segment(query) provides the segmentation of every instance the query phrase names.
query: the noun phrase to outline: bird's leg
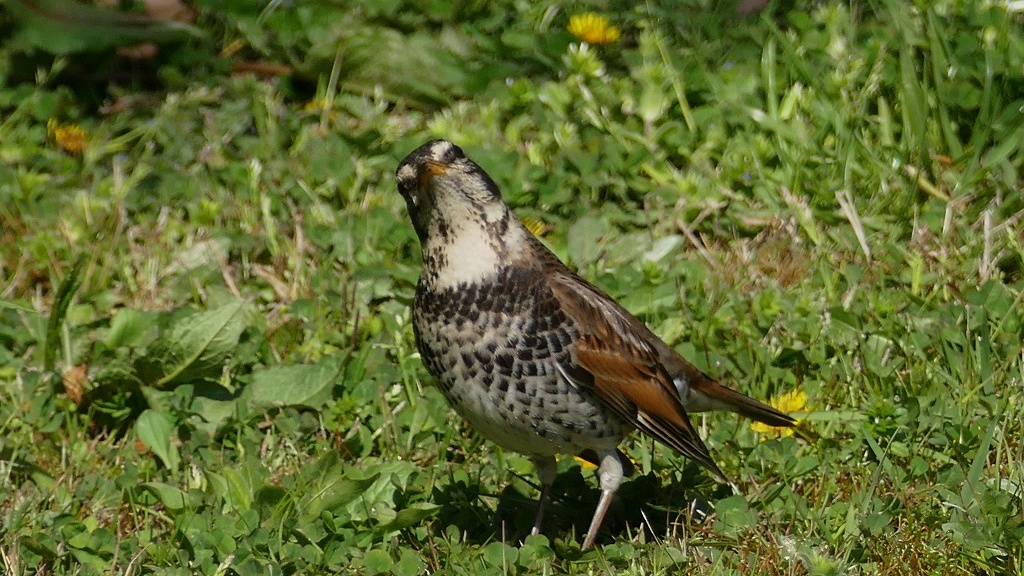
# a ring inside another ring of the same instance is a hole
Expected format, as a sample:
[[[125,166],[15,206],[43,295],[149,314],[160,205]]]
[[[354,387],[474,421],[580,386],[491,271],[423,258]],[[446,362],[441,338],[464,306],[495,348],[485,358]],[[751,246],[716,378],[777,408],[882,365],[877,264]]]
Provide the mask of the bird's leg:
[[[535,465],[538,476],[541,483],[541,491],[535,520],[531,531],[531,535],[539,534],[547,500],[549,499],[551,488],[557,476],[557,466],[555,458],[552,456],[541,457],[537,456],[531,459]]]
[[[598,471],[598,475],[602,491],[600,499],[581,549],[585,550],[590,548],[594,542],[605,515],[624,476],[624,468],[616,449],[597,451],[600,458],[600,465]]]

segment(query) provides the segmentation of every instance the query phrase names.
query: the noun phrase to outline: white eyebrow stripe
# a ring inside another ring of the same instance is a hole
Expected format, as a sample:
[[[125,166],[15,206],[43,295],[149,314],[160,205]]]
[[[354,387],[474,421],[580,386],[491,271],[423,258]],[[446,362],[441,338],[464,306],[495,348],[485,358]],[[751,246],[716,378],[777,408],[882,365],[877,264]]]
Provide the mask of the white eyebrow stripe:
[[[445,157],[445,155],[451,151],[453,145],[449,142],[445,140],[441,140],[434,143],[431,147],[429,157],[432,159],[438,160]]]

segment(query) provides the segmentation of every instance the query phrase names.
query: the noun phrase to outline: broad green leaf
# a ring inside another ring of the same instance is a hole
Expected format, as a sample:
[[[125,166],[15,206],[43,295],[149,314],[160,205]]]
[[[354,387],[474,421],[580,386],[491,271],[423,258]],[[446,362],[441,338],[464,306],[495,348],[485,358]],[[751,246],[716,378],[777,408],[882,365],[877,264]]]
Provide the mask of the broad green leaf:
[[[364,475],[363,471],[349,469],[346,473],[346,465],[335,452],[327,452],[314,466],[307,468],[298,480],[298,485],[304,487],[302,510],[304,514],[318,516],[324,510],[333,511],[364,495],[367,491],[381,476],[376,470]],[[360,477],[352,478],[353,474]]]
[[[425,519],[435,515],[440,510],[441,506],[425,502],[417,502],[397,512],[396,516],[390,521],[385,524],[379,525],[376,529],[378,533],[386,533],[394,531],[401,530],[420,523]]]
[[[357,479],[343,478],[339,477],[321,486],[317,487],[316,491],[311,493],[303,512],[308,513],[314,510],[318,512],[324,510],[333,511],[353,501],[363,495],[366,490],[378,480],[379,475],[374,474],[365,478]]]
[[[289,497],[288,492],[280,486],[274,485],[265,485],[256,490],[253,496],[253,504],[259,509],[268,510],[272,510],[278,507],[282,501]]]
[[[140,14],[133,14],[92,4],[86,4],[73,0],[8,0],[5,5],[22,24],[20,35],[24,42],[56,55],[87,51],[96,51],[143,42],[162,42],[190,37],[202,37],[203,33],[193,26],[177,22],[150,18]]]
[[[718,501],[715,507],[717,519],[716,529],[728,535],[735,535],[756,525],[757,519],[757,511],[751,510],[746,500],[742,496],[736,495]]]
[[[685,238],[680,235],[669,235],[655,241],[643,255],[643,258],[647,261],[657,263],[662,261],[667,255],[680,249],[681,246],[685,244]]]
[[[110,328],[103,342],[110,348],[116,348],[124,346],[140,346],[148,344],[155,337],[154,324],[155,314],[151,312],[142,312],[125,308],[117,311],[112,318]]]
[[[406,547],[401,549],[399,559],[391,569],[392,573],[396,576],[415,576],[426,572],[426,565],[423,559],[415,552],[410,548]]]
[[[175,437],[173,421],[164,413],[151,409],[147,409],[140,414],[135,426],[136,432],[139,438],[162,462],[168,469],[176,470],[180,461],[178,449],[173,443]]]
[[[146,367],[145,376],[156,387],[165,388],[200,379],[213,378],[220,374],[223,364],[237,345],[241,333],[245,326],[245,302],[237,301],[212,310],[183,318],[162,333],[143,361]]]
[[[160,482],[147,482],[139,485],[138,489],[147,491],[153,494],[167,510],[176,511],[183,510],[189,503],[189,497],[185,492],[176,487]]]
[[[372,575],[383,574],[390,571],[393,564],[393,560],[386,550],[374,549],[367,552],[363,559],[363,563],[366,569],[366,574]]]
[[[519,551],[517,548],[503,542],[492,542],[485,547],[483,551],[483,555],[485,559],[490,565],[495,566],[502,567],[514,564],[518,559]]]
[[[208,473],[211,485],[217,494],[222,498],[229,509],[240,511],[250,509],[253,504],[254,493],[258,484],[262,479],[253,477],[250,469],[242,468],[238,469],[232,468],[225,468],[216,473],[212,472]]]
[[[221,425],[228,421],[231,416],[235,414],[237,400],[218,400],[202,396],[196,396],[193,402],[193,410],[202,420],[195,423],[196,428],[204,431],[212,435],[218,431]]]
[[[362,470],[366,473],[372,473],[381,477],[378,481],[366,486],[362,497],[370,504],[379,503],[393,504],[395,492],[406,488],[412,475],[421,472],[420,468],[411,462],[400,460],[393,461],[366,461]]]
[[[609,231],[609,224],[602,219],[594,216],[583,216],[569,228],[567,241],[569,257],[574,265],[581,268],[596,261],[601,255],[601,244],[604,237]]]
[[[96,573],[101,573],[109,568],[109,563],[102,556],[95,554],[88,550],[71,546],[70,552],[80,567],[85,568],[89,571]]]
[[[291,406],[301,406],[315,409],[323,407],[331,397],[331,389],[340,376],[344,358],[341,354],[323,359],[314,365],[278,366],[263,369],[253,373],[253,381],[251,387],[251,403],[254,408],[265,408]]]

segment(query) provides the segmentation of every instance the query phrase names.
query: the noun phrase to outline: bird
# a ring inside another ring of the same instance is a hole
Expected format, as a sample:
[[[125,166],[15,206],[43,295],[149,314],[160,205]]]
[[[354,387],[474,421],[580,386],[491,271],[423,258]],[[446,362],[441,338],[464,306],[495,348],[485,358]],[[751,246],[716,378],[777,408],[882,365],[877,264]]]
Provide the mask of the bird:
[[[413,332],[421,359],[450,405],[481,435],[506,449],[526,455],[534,464],[540,483],[540,496],[531,534],[538,534],[557,473],[556,455],[586,453],[596,465],[601,494],[581,549],[592,548],[605,515],[624,477],[633,467],[617,447],[635,428],[700,464],[723,481],[728,481],[691,423],[689,414],[708,411],[731,411],[772,426],[789,427],[796,423],[790,416],[723,385],[694,366],[603,291],[573,272],[526,228],[505,203],[494,180],[451,141],[439,139],[425,143],[407,155],[396,168],[397,189],[405,201],[423,256],[411,312]]]

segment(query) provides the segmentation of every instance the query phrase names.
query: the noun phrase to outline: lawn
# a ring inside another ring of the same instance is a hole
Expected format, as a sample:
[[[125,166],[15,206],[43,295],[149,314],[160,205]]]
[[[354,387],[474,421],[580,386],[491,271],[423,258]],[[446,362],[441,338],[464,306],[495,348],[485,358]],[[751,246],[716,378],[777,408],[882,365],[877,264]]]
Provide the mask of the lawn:
[[[740,18],[728,2],[389,1],[354,7],[328,2],[249,4],[197,0],[193,28],[140,27],[88,11],[56,24],[26,15],[24,6],[66,6],[67,0],[9,0],[0,10],[0,554],[5,574],[869,574],[1024,574],[1024,6],[1014,1],[771,2],[763,11]],[[701,369],[755,398],[785,401],[801,420],[801,436],[757,427],[732,415],[699,415],[693,419],[732,486],[645,437],[623,443],[638,472],[624,483],[593,551],[579,548],[599,493],[593,468],[563,457],[543,535],[527,537],[539,492],[531,463],[478,437],[446,404],[418,359],[408,312],[419,271],[419,247],[393,175],[401,157],[432,137],[453,140],[490,173],[517,214],[566,262],[619,301]],[[160,49],[129,57],[112,45],[136,43],[150,33]],[[591,12],[605,18],[584,26],[571,17]]]

